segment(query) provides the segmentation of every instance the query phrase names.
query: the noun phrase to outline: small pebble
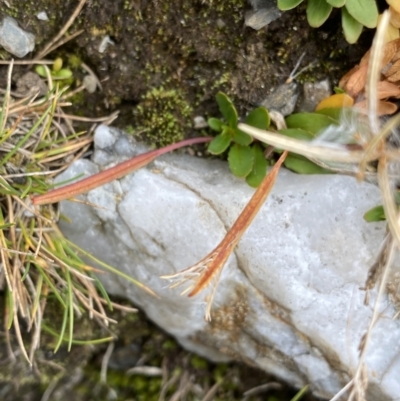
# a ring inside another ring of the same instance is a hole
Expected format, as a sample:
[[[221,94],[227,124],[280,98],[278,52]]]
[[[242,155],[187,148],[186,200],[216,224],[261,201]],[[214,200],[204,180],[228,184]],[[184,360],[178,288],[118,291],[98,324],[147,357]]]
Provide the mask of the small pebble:
[[[114,145],[119,136],[119,132],[115,129],[102,124],[96,128],[94,138],[95,143],[96,147],[100,149],[104,149]]]
[[[194,124],[194,128],[196,129],[200,129],[205,128],[208,126],[207,122],[203,116],[195,116],[193,120]]]
[[[97,83],[96,79],[92,76],[90,75],[86,75],[83,80],[83,85],[84,85],[86,90],[90,93],[94,93],[95,92],[97,87]]]
[[[321,81],[312,83],[313,82],[308,82],[304,83],[303,88],[303,92],[301,101],[299,103],[298,111],[305,112],[310,112],[314,111],[319,102],[324,99],[328,97],[332,94],[331,85],[329,79],[326,79]]]
[[[285,84],[279,86],[269,95],[262,101],[260,105],[270,110],[274,110],[278,112],[284,116],[287,116],[293,113],[297,100],[299,93],[298,84],[293,81],[291,83]]]
[[[2,22],[0,26],[0,45],[7,51],[13,55],[17,57],[21,58],[25,56],[30,52],[34,50],[35,44],[35,36],[31,33],[25,31],[18,26],[18,22],[14,19],[10,17],[5,17]]]
[[[39,20],[43,21],[47,21],[49,20],[48,16],[46,12],[42,11],[43,12],[39,12],[36,16]]]
[[[113,45],[115,44],[110,38],[107,34],[106,36],[104,36],[99,46],[99,50],[98,48],[99,53],[104,53],[109,45]]]
[[[249,11],[245,14],[245,25],[250,27],[255,30],[259,30],[263,28],[280,17],[282,13],[277,7],[276,0],[250,0],[253,10]]]
[[[256,11],[252,10],[245,13],[245,25],[255,30],[259,30],[270,24],[281,16],[281,12],[275,7],[274,8],[262,9]]]

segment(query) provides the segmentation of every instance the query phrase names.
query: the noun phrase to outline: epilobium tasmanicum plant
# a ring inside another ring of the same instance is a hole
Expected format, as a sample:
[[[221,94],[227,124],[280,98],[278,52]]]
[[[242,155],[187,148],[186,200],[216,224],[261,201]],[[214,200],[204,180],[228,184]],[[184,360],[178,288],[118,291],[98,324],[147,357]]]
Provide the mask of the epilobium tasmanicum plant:
[[[234,175],[241,178],[246,178],[246,182],[253,187],[258,187],[262,180],[266,176],[267,162],[264,155],[263,147],[258,143],[253,143],[252,137],[239,129],[238,124],[239,120],[237,111],[231,100],[224,93],[220,92],[216,94],[216,98],[223,120],[216,118],[209,118],[208,123],[210,128],[219,133],[210,143],[208,149],[209,152],[216,155],[223,153],[229,148],[228,157],[229,167]],[[245,120],[246,124],[262,129],[267,129],[270,124],[270,120],[268,112],[264,107],[260,107],[251,111]]]

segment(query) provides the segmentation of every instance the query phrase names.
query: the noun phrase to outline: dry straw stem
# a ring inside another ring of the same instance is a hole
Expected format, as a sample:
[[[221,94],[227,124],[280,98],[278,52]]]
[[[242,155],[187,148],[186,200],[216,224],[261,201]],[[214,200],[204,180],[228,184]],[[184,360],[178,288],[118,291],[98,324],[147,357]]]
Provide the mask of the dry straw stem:
[[[285,151],[257,189],[248,203],[233,225],[219,245],[204,258],[193,266],[174,274],[161,276],[161,278],[174,281],[171,287],[171,289],[189,282],[189,286],[183,291],[181,295],[187,294],[191,297],[196,295],[209,286],[212,281],[215,281],[211,295],[207,301],[207,306],[205,316],[207,321],[211,321],[211,310],[212,304],[219,278],[226,261],[245,232],[250,225],[272,189],[277,177],[280,168],[287,155],[287,151]]]
[[[73,23],[85,4],[87,0],[81,0],[71,16],[66,23],[59,32],[44,48],[36,57],[36,59],[41,59],[47,55],[50,52],[54,50],[59,46],[61,46],[65,42],[59,42],[62,37],[68,29]],[[68,39],[72,39],[72,34]],[[80,34],[84,31],[79,31]],[[74,37],[78,35],[73,36]]]
[[[105,307],[114,307],[97,278],[93,274],[95,270],[83,262],[80,256],[83,252],[63,237],[56,225],[57,215],[54,207],[33,208],[30,199],[31,194],[47,192],[50,186],[48,179],[68,167],[70,163],[85,152],[92,141],[89,134],[75,132],[72,116],[64,114],[62,96],[68,89],[60,90],[57,84],[50,83],[51,90],[42,98],[35,97],[19,99],[14,98],[10,90],[13,63],[11,62],[8,71],[7,87],[0,99],[2,105],[0,112],[0,287],[5,290],[5,330],[14,329],[21,353],[32,364],[34,352],[40,345],[41,330],[45,330],[58,338],[56,349],[66,341],[69,349],[74,341],[74,319],[81,316],[84,311],[101,325],[107,326],[111,320],[106,313]],[[47,298],[51,294],[63,316],[59,333],[46,326],[46,313]],[[25,347],[20,319],[24,320],[26,326],[31,333],[30,352]],[[123,276],[127,280],[148,289],[131,278]],[[10,342],[8,346],[11,358],[15,358]],[[114,272],[113,267],[103,264],[104,268]],[[94,124],[89,118],[88,123]]]

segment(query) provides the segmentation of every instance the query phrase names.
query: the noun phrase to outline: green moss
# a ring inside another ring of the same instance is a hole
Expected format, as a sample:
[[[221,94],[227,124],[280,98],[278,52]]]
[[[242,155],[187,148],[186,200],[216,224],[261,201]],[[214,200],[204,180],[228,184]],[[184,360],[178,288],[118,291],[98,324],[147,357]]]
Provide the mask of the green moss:
[[[192,356],[190,362],[193,368],[198,369],[207,369],[208,367],[208,362],[204,359],[198,356]]]
[[[67,60],[68,66],[72,68],[73,69],[79,68],[81,66],[82,62],[81,58],[74,54],[69,54]]]
[[[167,90],[162,87],[155,88],[147,92],[143,97],[139,105],[134,111],[134,113],[137,131],[145,141],[151,145],[163,147],[169,144],[174,143],[183,139],[191,124],[191,118],[192,108],[186,101],[181,91],[175,90]]]

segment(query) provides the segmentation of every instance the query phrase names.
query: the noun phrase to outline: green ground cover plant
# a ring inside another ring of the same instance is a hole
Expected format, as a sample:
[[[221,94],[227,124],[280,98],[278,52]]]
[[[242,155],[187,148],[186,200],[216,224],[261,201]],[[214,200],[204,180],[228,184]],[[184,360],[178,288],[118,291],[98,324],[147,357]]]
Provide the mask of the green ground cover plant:
[[[375,0],[365,0],[361,1],[357,0],[307,0],[307,5],[306,12],[309,25],[315,28],[320,27],[329,17],[334,8],[340,8],[341,10],[343,32],[346,39],[351,44],[356,43],[362,31],[364,26],[368,28],[376,28],[378,20],[378,8]],[[305,0],[278,0],[278,8],[282,10],[289,10],[294,8],[301,4]]]

